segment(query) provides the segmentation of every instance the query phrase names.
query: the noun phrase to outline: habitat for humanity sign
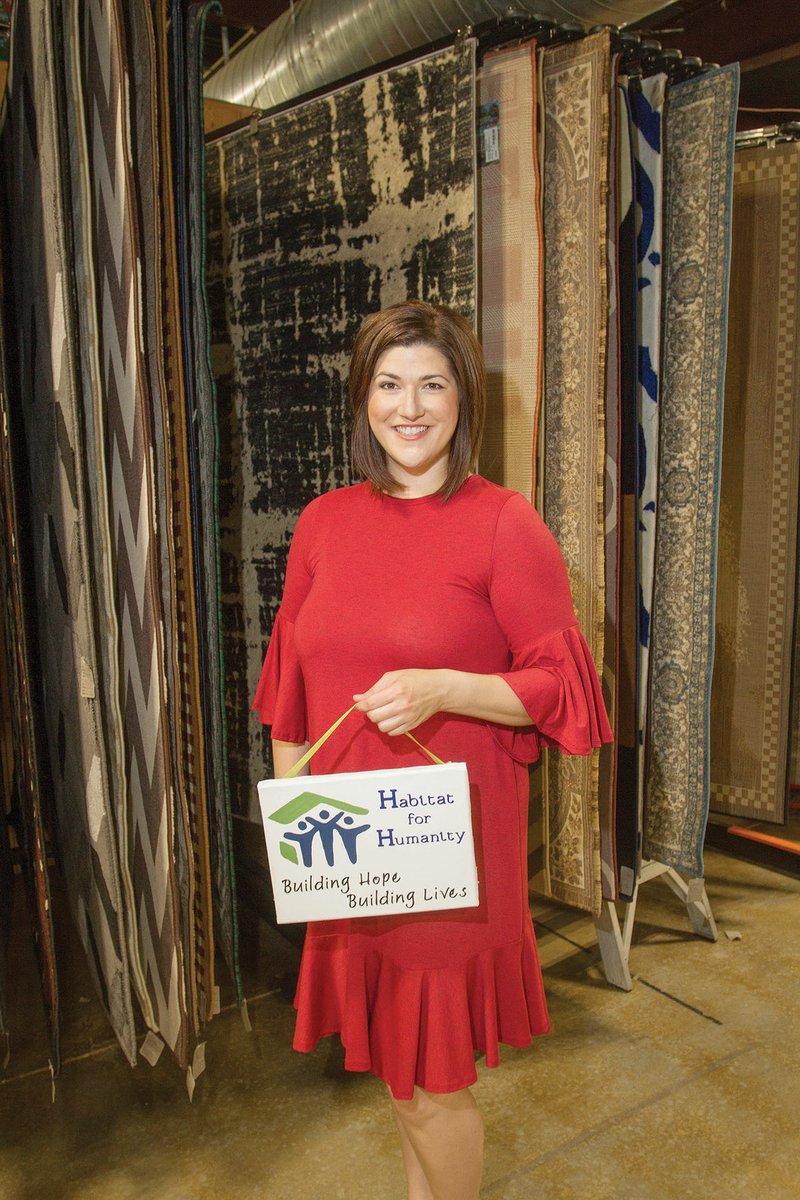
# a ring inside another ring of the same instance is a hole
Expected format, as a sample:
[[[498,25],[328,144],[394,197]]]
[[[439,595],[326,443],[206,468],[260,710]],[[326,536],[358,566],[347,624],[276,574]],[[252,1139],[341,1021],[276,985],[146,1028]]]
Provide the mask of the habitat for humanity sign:
[[[336,919],[478,906],[478,894],[467,771],[463,762],[440,765],[262,781],[258,787],[278,922]]]

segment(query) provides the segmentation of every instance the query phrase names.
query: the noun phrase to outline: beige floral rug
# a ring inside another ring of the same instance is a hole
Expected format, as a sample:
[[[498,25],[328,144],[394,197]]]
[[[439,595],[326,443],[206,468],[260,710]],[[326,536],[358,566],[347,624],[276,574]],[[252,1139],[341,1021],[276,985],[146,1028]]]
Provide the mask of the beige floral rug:
[[[598,669],[602,674],[605,607],[604,583],[605,353],[608,320],[606,210],[608,171],[610,34],[602,32],[544,53],[542,70],[545,128],[544,169],[545,306],[545,377],[544,516],[565,557],[577,614]],[[567,757],[548,751],[545,791],[549,884],[553,897],[598,913],[601,902],[600,837],[598,803],[598,757]]]
[[[732,65],[670,87],[666,122],[661,413],[660,418],[659,506],[651,619],[650,694],[643,830],[643,855],[695,875],[703,874],[702,851],[709,803],[709,718],[713,648],[715,575],[727,313],[733,150],[739,67]]]

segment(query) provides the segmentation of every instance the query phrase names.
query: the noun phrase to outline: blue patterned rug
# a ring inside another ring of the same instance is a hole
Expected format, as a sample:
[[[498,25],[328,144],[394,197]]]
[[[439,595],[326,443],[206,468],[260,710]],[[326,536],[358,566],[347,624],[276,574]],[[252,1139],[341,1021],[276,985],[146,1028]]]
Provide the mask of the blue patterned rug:
[[[615,715],[616,789],[615,821],[617,878],[620,896],[628,899],[633,894],[638,870],[640,826],[639,789],[640,769],[637,734],[638,655],[637,585],[638,569],[637,505],[639,460],[639,442],[637,430],[638,328],[637,297],[637,240],[634,171],[633,123],[627,76],[620,78],[617,96],[620,144],[618,157],[617,200],[618,231],[617,246],[618,314],[620,334],[619,399],[620,453],[618,465],[618,571],[616,711]]]

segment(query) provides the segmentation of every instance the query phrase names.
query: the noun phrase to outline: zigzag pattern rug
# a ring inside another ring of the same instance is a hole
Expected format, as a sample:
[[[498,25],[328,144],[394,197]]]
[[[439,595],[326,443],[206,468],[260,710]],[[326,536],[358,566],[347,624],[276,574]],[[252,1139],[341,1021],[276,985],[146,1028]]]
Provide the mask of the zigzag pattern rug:
[[[739,68],[735,64],[670,87],[665,141],[664,280],[665,297],[660,424],[659,505],[651,633],[651,689],[643,838],[643,855],[695,875],[703,874],[702,851],[709,801],[709,713],[713,659],[715,571],[726,338],[734,130]]]
[[[137,226],[132,202],[126,109],[127,87],[121,15],[114,0],[103,7],[88,3],[82,14],[83,85],[92,203],[97,213],[94,252],[104,268],[98,278],[97,307],[103,391],[107,408],[106,441],[112,532],[116,561],[116,601],[121,630],[121,668],[130,810],[129,844],[134,885],[139,904],[139,945],[157,1028],[182,1065],[188,1062],[188,1027],[179,906],[171,853],[175,838],[171,797],[174,784],[169,750],[161,603],[158,586],[159,551],[153,528],[152,419],[146,396],[146,369],[136,331],[140,321],[134,232]]]
[[[41,700],[37,692],[41,675],[35,655],[36,633],[30,629],[32,612],[23,598],[31,593],[26,583],[19,533],[30,525],[21,519],[19,496],[24,494],[18,483],[14,447],[18,455],[25,437],[9,407],[9,386],[4,327],[6,319],[3,256],[0,252],[0,504],[3,508],[0,526],[0,594],[4,597],[0,617],[0,635],[4,640],[9,725],[12,761],[3,763],[6,789],[15,787],[19,808],[25,881],[30,898],[43,1004],[48,1028],[50,1060],[55,1075],[60,1071],[60,1010],[48,860],[41,787],[43,754],[40,731]],[[8,856],[0,865],[6,873],[3,885],[7,907],[4,935],[10,926],[14,879],[9,850]],[[5,1046],[0,1047],[0,1058],[8,1048],[9,1033],[0,1011],[0,1027],[5,1034]],[[0,204],[0,220],[6,224],[5,196]],[[4,938],[0,953],[4,955],[7,943]],[[1,241],[9,241],[4,227]]]
[[[222,10],[218,0],[191,5],[187,17],[186,73],[188,144],[188,234],[190,279],[189,302],[192,324],[193,367],[197,453],[197,490],[200,537],[200,570],[205,648],[205,698],[208,795],[212,826],[212,876],[217,926],[224,955],[242,1000],[238,966],[236,903],[226,744],[226,708],[227,694],[221,624],[219,564],[219,507],[218,484],[219,457],[216,403],[210,358],[211,333],[206,294],[205,162],[202,89],[203,83],[203,39],[207,15]]]
[[[62,9],[62,43],[65,53],[65,86],[64,159],[69,161],[72,266],[79,303],[75,311],[81,409],[87,457],[85,467],[86,497],[91,524],[92,582],[96,602],[97,633],[102,666],[96,682],[103,712],[108,756],[108,785],[119,850],[120,887],[125,911],[126,948],[133,987],[149,1025],[154,1023],[138,946],[136,908],[128,847],[128,786],[125,772],[124,735],[118,657],[119,628],[115,597],[113,540],[108,519],[109,508],[105,451],[105,407],[101,377],[91,222],[83,217],[91,208],[85,126],[81,116],[83,106],[81,81],[79,0],[67,0]]]
[[[58,1070],[58,995],[47,884],[44,799],[58,818],[52,849],[59,856],[74,915],[102,1001],[128,1060],[137,1060],[132,991],[146,1021],[187,1068],[191,1038],[216,1009],[210,836],[212,814],[216,853],[213,883],[223,947],[238,987],[229,818],[220,744],[221,668],[206,670],[204,608],[216,604],[214,515],[200,509],[191,485],[201,469],[214,473],[213,435],[201,459],[192,442],[198,417],[190,384],[201,361],[208,379],[206,318],[191,322],[191,298],[203,313],[202,223],[196,218],[190,246],[187,209],[200,206],[187,155],[190,129],[202,152],[200,45],[206,5],[194,6],[188,18],[177,0],[127,5],[118,0],[47,0],[17,9],[12,35],[13,63],[3,116],[3,212],[9,304],[3,306],[13,359],[6,374],[11,386],[3,444],[4,622],[9,628],[8,702],[13,711],[15,767],[24,819],[23,848],[31,873],[52,1064]],[[200,683],[210,686],[216,707],[211,740],[207,735]],[[36,549],[30,564],[18,555],[17,526]],[[205,432],[214,431],[208,387]],[[187,26],[193,64],[184,69]],[[40,707],[34,690],[40,678],[44,693]]]
[[[796,617],[798,474],[800,463],[800,243],[797,214],[800,210],[800,144],[737,150],[734,172],[730,333],[725,394],[714,671],[711,704],[711,808],[733,815],[777,822],[785,821],[790,729],[791,660]]]
[[[220,506],[224,648],[226,667],[229,765],[234,811],[257,815],[256,782],[268,772],[268,738],[249,711],[263,660],[266,637],[279,603],[289,542],[300,509],[316,494],[350,482],[348,404],[344,385],[350,345],[364,315],[410,296],[454,305],[471,317],[474,309],[475,110],[474,45],[470,42],[373,77],[243,129],[207,147],[209,289],[220,418]]]
[[[181,936],[187,952],[184,958],[188,1009],[196,1030],[199,1024],[199,997],[206,985],[205,972],[207,956],[197,950],[198,923],[202,929],[204,892],[199,879],[198,857],[192,846],[192,820],[198,787],[203,788],[202,756],[200,760],[200,776],[197,780],[190,748],[202,740],[202,733],[192,721],[199,706],[186,705],[187,679],[199,671],[193,656],[180,587],[186,571],[192,579],[192,561],[177,570],[174,528],[185,508],[180,503],[181,478],[172,479],[173,462],[181,460],[181,443],[174,435],[166,396],[161,354],[162,248],[165,238],[157,183],[168,159],[169,142],[158,142],[158,65],[155,49],[155,33],[149,6],[133,5],[124,9],[127,74],[134,103],[127,112],[136,164],[137,225],[132,231],[142,288],[143,394],[149,410],[154,476],[154,530],[158,530],[159,599],[163,616],[162,632],[170,771],[175,783],[173,812],[175,870],[180,906]],[[153,1008],[149,994],[144,1002]],[[181,753],[185,744],[191,753]]]
[[[76,382],[75,333],[71,268],[67,246],[68,202],[62,191],[60,132],[64,122],[60,60],[56,57],[49,5],[20,6],[15,13],[9,113],[3,132],[4,160],[13,165],[5,175],[9,221],[27,234],[10,238],[9,282],[17,317],[17,361],[7,374],[19,385],[15,405],[24,425],[31,507],[28,534],[37,550],[34,566],[44,724],[64,875],[74,916],[98,990],[125,1055],[134,1063],[136,1052],[116,830],[109,798],[109,767],[98,682],[101,655],[95,635],[96,615],[85,529],[89,523],[84,466],[86,459]]]
[[[608,92],[610,73],[610,37],[606,31],[545,52],[542,67],[545,127],[544,174],[545,298],[545,449],[544,516],[564,555],[577,614],[598,670],[602,674],[605,603],[604,593],[605,353],[608,317],[606,219],[606,188],[608,176]],[[601,898],[598,797],[598,756],[570,757],[548,752],[546,799],[548,807],[550,888],[554,897],[588,910],[599,911]]]

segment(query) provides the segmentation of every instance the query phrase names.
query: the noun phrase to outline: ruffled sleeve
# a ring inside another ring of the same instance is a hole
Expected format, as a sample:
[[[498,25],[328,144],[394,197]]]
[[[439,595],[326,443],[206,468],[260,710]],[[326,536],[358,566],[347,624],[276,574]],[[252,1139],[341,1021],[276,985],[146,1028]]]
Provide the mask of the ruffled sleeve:
[[[307,740],[306,697],[302,669],[297,655],[295,639],[295,621],[313,583],[318,504],[313,500],[301,514],[296,526],[289,551],[282,601],[273,626],[252,708],[258,712],[262,723],[271,726],[271,737],[276,740],[301,744]]]
[[[522,496],[512,496],[500,513],[493,550],[490,598],[495,616],[508,641],[511,659],[509,670],[500,674],[521,701],[532,720],[529,727],[490,726],[497,741],[517,762],[535,762],[542,744],[553,746],[568,754],[585,754],[613,738],[592,654],[575,617],[566,569],[558,546],[539,516]]]
[[[262,723],[271,726],[272,739],[300,744],[307,740],[305,691],[302,671],[296,652],[294,630],[294,622],[287,618],[281,609],[276,616],[252,707],[257,712]]]

